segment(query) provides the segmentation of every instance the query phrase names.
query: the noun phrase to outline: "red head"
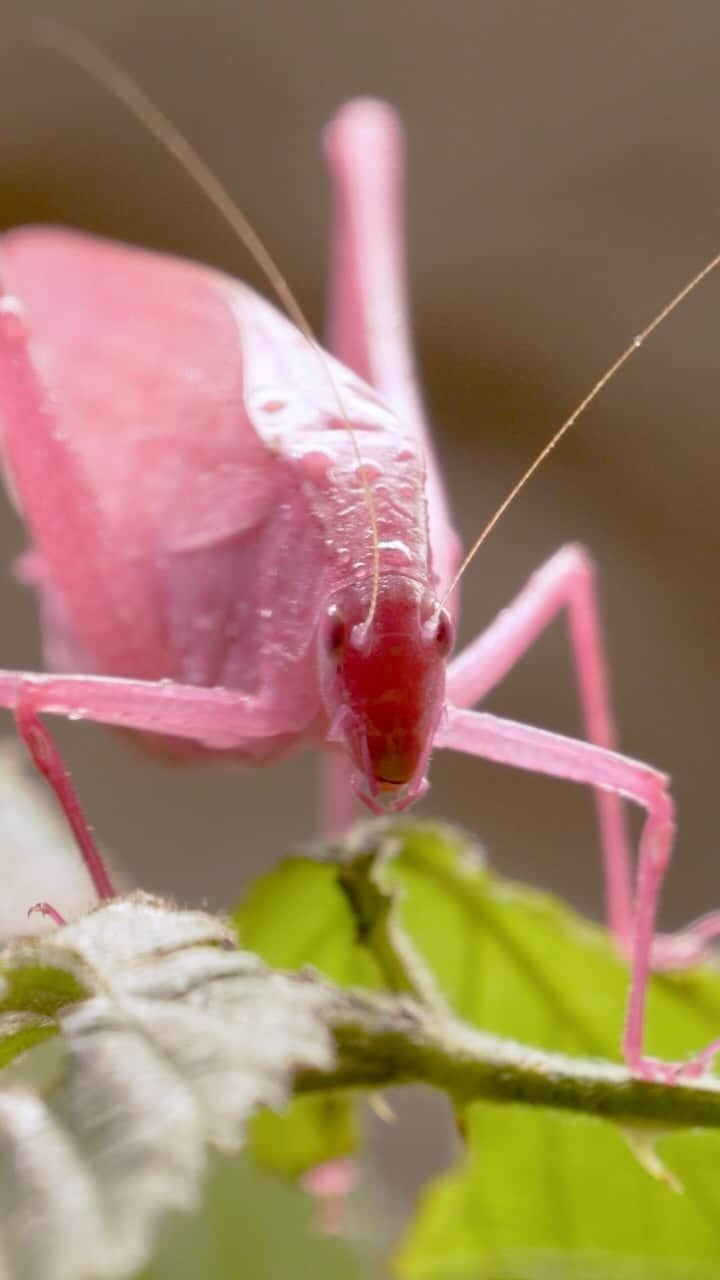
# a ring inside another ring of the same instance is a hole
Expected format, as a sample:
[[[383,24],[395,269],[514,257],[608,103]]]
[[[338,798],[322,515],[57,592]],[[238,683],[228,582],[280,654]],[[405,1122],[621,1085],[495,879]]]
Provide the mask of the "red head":
[[[424,792],[424,774],[444,699],[446,659],[452,644],[452,625],[447,614],[422,584],[397,574],[380,576],[376,607],[370,622],[371,585],[368,581],[339,591],[330,601],[319,637],[320,683],[330,724],[330,739],[344,742],[361,780],[357,794],[372,807],[402,808]]]

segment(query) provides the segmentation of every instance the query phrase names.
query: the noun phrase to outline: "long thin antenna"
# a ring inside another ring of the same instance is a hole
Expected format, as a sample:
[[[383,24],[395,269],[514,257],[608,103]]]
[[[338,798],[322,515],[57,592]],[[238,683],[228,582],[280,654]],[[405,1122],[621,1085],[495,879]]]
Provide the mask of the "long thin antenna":
[[[530,479],[583,413],[622,367],[647,339],[720,263],[719,252],[658,312],[654,318],[632,341],[606,370],[571,414],[563,423],[514,485],[476,539],[445,594],[444,601],[449,597],[478,551],[507,510]]]
[[[345,410],[336,380],[301,306],[264,243],[224,185],[185,136],[125,70],[118,65],[85,35],[50,18],[37,17],[30,24],[33,41],[65,56],[74,62],[124,106],[128,111],[175,160],[215,208],[262,271],[288,315],[318,356],[332,389],[340,417],[350,436],[367,505],[372,535],[373,557],[373,587],[367,623],[371,621],[375,611],[379,586],[379,543],[375,505],[356,436]]]

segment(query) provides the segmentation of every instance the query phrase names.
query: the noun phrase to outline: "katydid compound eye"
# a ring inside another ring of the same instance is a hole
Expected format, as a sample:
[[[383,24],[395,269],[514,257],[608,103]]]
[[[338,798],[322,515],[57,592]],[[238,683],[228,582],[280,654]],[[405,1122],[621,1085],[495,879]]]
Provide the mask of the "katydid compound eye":
[[[442,657],[446,657],[452,649],[454,640],[453,625],[448,613],[444,610],[441,610],[439,616],[435,634],[435,641],[438,651]]]
[[[325,634],[325,646],[328,656],[338,659],[341,656],[345,646],[347,631],[345,619],[340,609],[336,606],[331,606],[328,612]]]

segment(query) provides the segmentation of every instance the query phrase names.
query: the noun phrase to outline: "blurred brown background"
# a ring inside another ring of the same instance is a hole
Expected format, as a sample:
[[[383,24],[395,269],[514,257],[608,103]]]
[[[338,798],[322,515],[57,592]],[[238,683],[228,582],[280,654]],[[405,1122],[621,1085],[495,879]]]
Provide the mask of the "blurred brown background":
[[[458,522],[466,540],[477,531],[521,469],[624,344],[720,244],[720,145],[718,138],[720,11],[716,3],[637,0],[630,5],[518,0],[268,0],[252,3],[235,0],[45,0],[43,12],[80,28],[137,77],[222,176],[263,235],[318,326],[322,318],[328,197],[318,142],[323,123],[343,99],[358,92],[383,95],[398,105],[408,129],[410,258],[419,361]],[[706,285],[633,361],[530,487],[481,553],[464,583],[463,637],[474,635],[542,560],[565,540],[583,540],[598,559],[623,747],[671,771],[680,810],[679,853],[664,902],[668,924],[720,902],[720,854],[716,810],[720,706],[720,602],[717,503],[720,277]],[[31,45],[26,30],[28,0],[2,0],[0,67],[0,220],[3,226],[34,220],[63,222],[208,261],[261,284],[246,255],[188,180],[111,98],[61,57]],[[313,834],[313,761],[304,757],[254,774],[206,769],[180,772],[145,760],[103,731],[85,724],[63,726],[60,737],[97,830],[130,880],[192,902],[230,903],[245,880],[288,845]],[[424,811],[461,822],[480,834],[496,864],[599,912],[601,884],[590,799],[580,789],[438,754]],[[570,732],[579,729],[565,638],[559,626],[489,704],[503,713]],[[32,597],[3,576],[1,665],[34,667],[39,653]],[[22,531],[5,503],[0,538],[6,567],[23,544]]]

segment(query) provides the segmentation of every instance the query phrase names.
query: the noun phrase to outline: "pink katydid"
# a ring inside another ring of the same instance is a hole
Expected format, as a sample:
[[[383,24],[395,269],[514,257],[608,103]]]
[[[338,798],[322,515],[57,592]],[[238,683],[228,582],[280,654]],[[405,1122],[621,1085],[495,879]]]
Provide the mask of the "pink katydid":
[[[31,755],[59,794],[101,898],[114,891],[40,711],[93,720],[161,738],[173,751],[264,762],[299,744],[327,747],[327,825],[341,827],[351,814],[353,790],[374,807],[402,809],[423,794],[431,749],[444,747],[594,786],[604,858],[610,928],[633,962],[624,1051],[637,1074],[669,1078],[706,1069],[716,1045],[680,1067],[648,1060],[641,1049],[648,970],[688,962],[720,929],[718,916],[706,917],[675,938],[654,938],[656,904],[673,843],[673,808],[664,774],[617,754],[591,561],[580,547],[567,546],[550,559],[488,629],[450,662],[460,555],[415,380],[408,325],[401,228],[402,139],[393,111],[378,102],[357,101],[341,109],[326,135],[336,203],[330,290],[330,357],[253,291],[210,269],[66,232],[38,229],[13,232],[0,246],[0,428],[5,471],[32,540],[24,572],[39,594],[48,665],[65,676],[0,671],[0,705],[11,707]],[[471,709],[504,676],[561,611],[566,611],[588,741],[576,741]],[[630,353],[717,261],[712,261],[623,353],[516,486],[514,494]],[[634,900],[623,797],[645,809]],[[160,132],[197,174],[198,160],[156,112]],[[216,184],[216,204],[230,204]]]

